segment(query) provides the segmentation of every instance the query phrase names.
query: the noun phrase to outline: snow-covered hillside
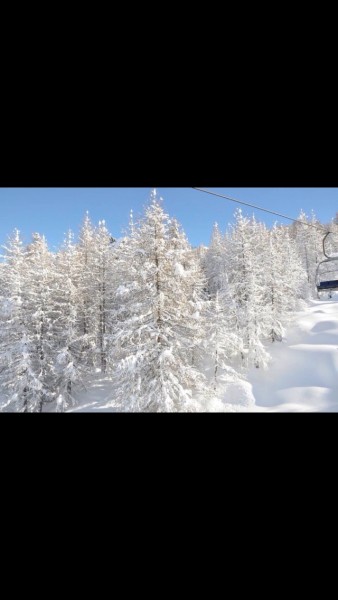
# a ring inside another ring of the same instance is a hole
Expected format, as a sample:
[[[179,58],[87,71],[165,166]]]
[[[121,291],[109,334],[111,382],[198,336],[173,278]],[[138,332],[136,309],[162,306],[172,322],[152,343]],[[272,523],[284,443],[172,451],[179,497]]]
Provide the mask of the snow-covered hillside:
[[[282,343],[273,345],[270,351],[273,359],[269,369],[265,372],[255,369],[251,370],[248,377],[252,387],[252,394],[255,401],[255,410],[281,412],[305,412],[309,411],[320,412],[338,412],[338,300],[318,301],[311,301],[307,309],[296,315],[292,326],[288,328],[286,338]]]
[[[248,375],[248,381],[228,384],[221,398],[200,403],[202,411],[258,412],[338,412],[338,293],[336,300],[320,301],[310,301],[308,307],[296,315],[282,342],[273,344],[269,349],[272,359],[270,366],[267,370],[253,368]],[[117,411],[112,406],[111,387],[108,379],[99,379],[90,383],[87,392],[82,393],[77,407],[68,412],[80,412]]]

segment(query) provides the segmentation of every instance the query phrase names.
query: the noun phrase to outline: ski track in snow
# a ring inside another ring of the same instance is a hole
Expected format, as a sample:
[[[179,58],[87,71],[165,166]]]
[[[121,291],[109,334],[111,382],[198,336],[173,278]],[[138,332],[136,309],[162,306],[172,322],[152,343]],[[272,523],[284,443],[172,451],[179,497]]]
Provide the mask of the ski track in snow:
[[[249,410],[258,411],[283,412],[338,412],[338,300],[329,301],[311,301],[308,308],[297,315],[287,331],[286,339],[281,343],[276,343],[269,349],[273,359],[267,371],[252,369],[247,376],[251,385],[252,395],[256,405]]]

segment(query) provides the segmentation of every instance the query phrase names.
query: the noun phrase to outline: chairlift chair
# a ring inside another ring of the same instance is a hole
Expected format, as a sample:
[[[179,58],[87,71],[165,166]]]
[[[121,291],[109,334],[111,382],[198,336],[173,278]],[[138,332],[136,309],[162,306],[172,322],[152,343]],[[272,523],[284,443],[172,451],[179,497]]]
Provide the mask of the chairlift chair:
[[[323,242],[323,252],[326,258],[318,264],[316,272],[316,285],[318,298],[321,299],[321,292],[331,292],[338,289],[338,279],[328,279],[327,275],[332,275],[333,271],[338,271],[338,265],[336,269],[330,269],[330,267],[334,262],[338,263],[338,254],[334,255],[328,253],[326,245],[326,241],[333,232],[327,232],[324,237]],[[323,264],[326,267],[322,267]]]

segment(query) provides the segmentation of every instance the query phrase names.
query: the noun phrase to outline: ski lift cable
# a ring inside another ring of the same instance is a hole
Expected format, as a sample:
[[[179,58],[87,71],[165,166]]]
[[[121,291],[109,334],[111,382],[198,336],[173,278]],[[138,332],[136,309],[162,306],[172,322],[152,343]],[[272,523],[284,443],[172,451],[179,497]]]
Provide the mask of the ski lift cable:
[[[232,198],[229,196],[224,195],[201,188],[193,187],[192,189],[222,198],[229,200],[233,202],[254,208],[258,210],[272,214],[307,226],[315,228],[323,233],[326,230],[322,227],[319,227],[315,225],[301,221],[302,220],[292,218],[280,213],[273,211],[245,202]]]

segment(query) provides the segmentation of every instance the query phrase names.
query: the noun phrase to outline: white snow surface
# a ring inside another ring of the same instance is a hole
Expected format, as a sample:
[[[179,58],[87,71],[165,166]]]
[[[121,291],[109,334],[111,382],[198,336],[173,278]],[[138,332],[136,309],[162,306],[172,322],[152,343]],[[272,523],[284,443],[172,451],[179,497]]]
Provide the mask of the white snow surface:
[[[296,314],[292,324],[288,329],[285,339],[280,343],[275,342],[270,349],[272,361],[269,369],[265,372],[255,369],[250,370],[248,377],[255,402],[254,411],[289,412],[338,412],[338,295],[334,294],[336,299],[328,300],[310,301],[306,310]]]
[[[338,293],[334,298],[330,300],[309,301],[306,309],[296,314],[282,342],[276,342],[268,346],[272,359],[268,369],[250,369],[246,381],[238,381],[224,385],[218,392],[218,397],[211,400],[199,400],[202,412],[338,412]],[[101,378],[98,372],[98,379],[88,382],[86,392],[82,392],[79,404],[67,412],[116,412],[111,391],[111,383],[108,378]]]
[[[112,388],[111,380],[108,378],[100,378],[98,372],[98,378],[88,381],[86,386],[87,390],[81,393],[81,398],[77,398],[79,404],[67,410],[67,412],[118,412],[116,408],[114,408],[111,388]]]

